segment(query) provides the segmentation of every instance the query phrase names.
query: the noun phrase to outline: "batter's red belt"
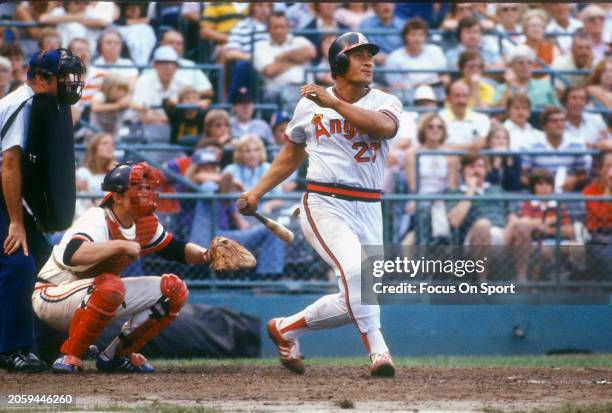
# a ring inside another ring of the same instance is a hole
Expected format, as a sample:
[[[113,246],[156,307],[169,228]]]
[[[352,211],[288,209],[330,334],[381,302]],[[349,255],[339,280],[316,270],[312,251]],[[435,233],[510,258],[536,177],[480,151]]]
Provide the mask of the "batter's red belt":
[[[327,183],[323,183],[311,181],[307,181],[306,191],[332,197],[346,200],[350,200],[368,202],[381,202],[381,191],[379,190],[353,187],[341,184]]]

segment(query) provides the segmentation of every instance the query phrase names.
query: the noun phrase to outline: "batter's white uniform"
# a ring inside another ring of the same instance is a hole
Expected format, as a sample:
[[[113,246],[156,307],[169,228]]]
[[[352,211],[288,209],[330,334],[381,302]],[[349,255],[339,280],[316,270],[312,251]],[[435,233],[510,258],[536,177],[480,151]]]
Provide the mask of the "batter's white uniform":
[[[307,240],[318,253],[335,271],[338,277],[339,293],[323,297],[304,310],[304,318],[309,328],[328,328],[354,321],[362,334],[380,329],[380,310],[378,305],[361,305],[361,245],[383,245],[383,230],[380,198],[386,158],[389,150],[389,140],[374,139],[359,131],[333,109],[321,107],[309,99],[302,98],[297,105],[293,118],[286,130],[289,139],[295,144],[305,145],[309,158],[307,191],[303,196],[301,207],[301,226]],[[396,132],[402,108],[401,102],[394,96],[371,88],[366,95],[351,104],[364,109],[386,113],[396,124]],[[336,94],[331,87],[326,90],[331,94]],[[293,322],[289,317],[287,323]]]
[[[110,235],[106,220],[106,216],[114,222],[119,223],[111,209],[106,207],[94,207],[87,210],[64,234],[59,244],[54,246],[51,256],[38,274],[37,282],[32,298],[33,309],[39,318],[57,330],[68,331],[75,310],[83,303],[87,303],[91,294],[94,278],[80,278],[75,274],[83,272],[94,265],[82,266],[70,266],[65,264],[63,258],[66,247],[71,239],[80,239],[92,242],[102,242],[110,240]],[[152,276],[122,278],[125,288],[125,302],[117,310],[117,317],[131,316],[124,326],[122,332],[127,333],[147,319],[151,310],[162,297],[160,286],[161,277]],[[140,252],[150,252],[160,250],[170,242],[172,235],[166,232],[160,223],[150,241]],[[128,240],[136,240],[136,225],[126,228],[118,226],[124,238]]]

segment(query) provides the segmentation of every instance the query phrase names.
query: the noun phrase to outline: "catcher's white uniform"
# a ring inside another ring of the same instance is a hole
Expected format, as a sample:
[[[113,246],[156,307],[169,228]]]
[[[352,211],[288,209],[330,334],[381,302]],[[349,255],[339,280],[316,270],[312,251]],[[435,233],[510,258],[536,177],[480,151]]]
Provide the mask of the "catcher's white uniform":
[[[382,215],[380,199],[386,157],[389,150],[389,140],[374,139],[359,131],[333,109],[321,107],[309,99],[302,98],[296,108],[292,121],[288,124],[286,132],[292,143],[305,146],[309,157],[307,192],[303,196],[301,207],[301,227],[309,243],[335,271],[338,277],[339,294],[326,295],[298,314],[281,320],[279,327],[288,338],[297,338],[303,331],[291,329],[292,325],[302,325],[298,320],[303,319],[308,327],[313,329],[334,327],[353,321],[366,339],[366,346],[378,346],[372,352],[382,353],[387,349],[380,333],[380,308],[376,305],[362,305],[361,300],[361,245],[383,245]],[[383,112],[392,118],[398,126],[402,105],[396,97],[375,89],[370,89],[366,95],[351,104],[368,110]],[[370,339],[370,333],[377,333],[380,338]],[[333,88],[327,88],[328,93],[336,94]]]
[[[92,242],[104,242],[112,239],[107,219],[117,224],[122,237],[128,240],[136,240],[136,224],[126,229],[121,226],[110,208],[94,207],[86,211],[64,234],[59,244],[54,246],[52,254],[38,275],[37,282],[32,298],[33,308],[38,317],[57,330],[64,331],[68,330],[73,315],[77,308],[88,301],[95,274],[88,275],[84,278],[76,274],[86,273],[94,266],[70,266],[63,261],[66,247],[72,239],[80,239]],[[161,276],[146,276],[142,277],[127,277],[122,279],[125,286],[125,303],[117,309],[117,316],[133,315],[124,328],[129,331],[144,321],[148,316],[151,308],[162,298],[160,287]],[[156,231],[151,231],[152,236],[141,250],[142,255],[160,250],[170,242],[172,235],[166,232],[161,224],[157,223]]]

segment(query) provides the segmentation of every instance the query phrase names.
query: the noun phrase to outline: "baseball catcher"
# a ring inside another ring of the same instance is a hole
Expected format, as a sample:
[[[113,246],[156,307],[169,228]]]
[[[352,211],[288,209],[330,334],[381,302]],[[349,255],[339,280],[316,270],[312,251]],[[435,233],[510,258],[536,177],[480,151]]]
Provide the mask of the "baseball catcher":
[[[61,347],[61,354],[51,367],[55,373],[76,373],[82,370],[82,359],[96,338],[115,317],[129,316],[120,333],[97,357],[96,367],[101,371],[147,373],[155,370],[137,350],[169,325],[176,317],[187,301],[188,291],[186,284],[175,274],[121,278],[120,273],[138,257],[154,253],[166,259],[189,264],[209,263],[217,271],[232,270],[255,266],[255,258],[239,244],[226,238],[219,237],[213,240],[209,249],[177,239],[165,230],[154,214],[158,199],[157,188],[160,182],[160,172],[145,163],[119,164],[105,176],[101,189],[109,192],[98,207],[91,208],[68,229],[40,272],[32,298],[33,307],[38,317],[55,329],[68,332],[68,337]]]

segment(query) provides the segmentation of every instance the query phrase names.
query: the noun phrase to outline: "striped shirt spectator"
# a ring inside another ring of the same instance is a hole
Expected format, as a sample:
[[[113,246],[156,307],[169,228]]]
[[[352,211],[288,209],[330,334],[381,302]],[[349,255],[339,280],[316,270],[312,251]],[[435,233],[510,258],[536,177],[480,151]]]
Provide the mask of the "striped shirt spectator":
[[[252,53],[254,43],[263,40],[268,40],[269,36],[266,23],[258,20],[252,17],[247,17],[236,24],[229,33],[228,40],[226,47],[227,51],[234,49],[248,54]],[[249,5],[250,8],[253,5]]]

